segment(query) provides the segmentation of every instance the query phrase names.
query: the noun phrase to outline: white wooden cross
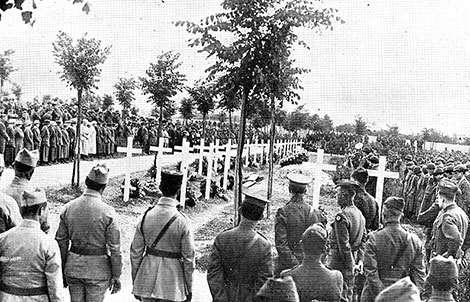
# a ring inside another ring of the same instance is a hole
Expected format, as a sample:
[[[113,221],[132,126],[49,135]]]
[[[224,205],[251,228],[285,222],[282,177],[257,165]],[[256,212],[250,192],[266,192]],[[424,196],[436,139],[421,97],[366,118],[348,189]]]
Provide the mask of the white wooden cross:
[[[224,163],[223,184],[223,189],[227,191],[228,179],[228,173],[230,169],[230,166],[232,154],[234,151],[236,156],[236,149],[237,145],[231,145],[231,139],[229,139],[227,144],[223,146],[222,147],[226,150],[221,154],[226,157],[225,158]]]
[[[269,152],[270,140],[264,140],[262,146],[262,161],[263,163],[263,158],[266,160],[264,160],[267,164],[268,162],[269,156]]]
[[[214,149],[214,143],[210,143],[209,149],[209,153],[207,157],[207,163],[208,161],[207,168],[206,182],[205,195],[205,199],[208,200],[210,199],[210,192],[212,176],[213,163]]]
[[[386,157],[384,156],[380,156],[379,158],[379,162],[378,169],[376,170],[367,170],[369,175],[369,177],[377,177],[376,193],[375,197],[379,205],[379,213],[381,213],[380,211],[382,206],[383,192],[385,178],[399,179],[399,173],[397,172],[393,172],[387,171],[385,170],[386,166]]]
[[[246,150],[245,165],[246,166],[248,166],[249,162],[250,150],[250,139],[247,139],[247,141],[244,149]]]
[[[180,204],[184,210],[185,207],[186,195],[187,182],[188,178],[188,167],[190,159],[190,152],[194,149],[192,148],[191,148],[189,143],[186,138],[187,137],[184,137],[182,142],[182,146],[176,146],[174,147],[175,151],[180,151],[181,153],[180,157],[181,161],[181,164],[180,171],[183,175],[183,176],[180,195]]]
[[[124,153],[126,153],[126,169],[125,173],[124,194],[123,198],[124,202],[125,202],[129,201],[130,185],[130,179],[132,159],[132,154],[140,154],[142,153],[142,149],[133,148],[133,136],[128,136],[127,139],[127,147],[119,147],[117,148],[117,152]]]
[[[322,171],[326,170],[327,171],[336,171],[337,167],[334,165],[327,164],[323,164],[324,150],[322,149],[318,149],[317,152],[317,156],[315,166],[315,176],[313,192],[313,200],[312,204],[314,207],[318,207],[319,203],[321,185]]]
[[[193,147],[194,150],[199,150],[198,157],[198,174],[201,175],[202,175],[203,163],[204,155],[209,151],[209,147],[206,147],[205,144],[205,138],[201,138],[200,143],[200,145],[198,146]]]
[[[167,152],[172,153],[172,148],[166,147],[164,147],[164,139],[162,136],[159,140],[159,145],[158,147],[154,146],[150,146],[149,150],[152,151],[156,151],[156,182],[157,186],[159,184],[161,179],[162,163],[162,157],[164,152]]]

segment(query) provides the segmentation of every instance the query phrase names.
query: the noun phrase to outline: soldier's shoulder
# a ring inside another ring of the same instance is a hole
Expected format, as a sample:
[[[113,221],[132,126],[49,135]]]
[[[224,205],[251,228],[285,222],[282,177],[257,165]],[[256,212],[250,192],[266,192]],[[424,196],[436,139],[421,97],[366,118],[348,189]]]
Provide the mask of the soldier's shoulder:
[[[257,231],[257,233],[259,236],[259,241],[260,241],[262,245],[267,246],[269,246],[269,248],[272,244],[268,238],[263,234]]]

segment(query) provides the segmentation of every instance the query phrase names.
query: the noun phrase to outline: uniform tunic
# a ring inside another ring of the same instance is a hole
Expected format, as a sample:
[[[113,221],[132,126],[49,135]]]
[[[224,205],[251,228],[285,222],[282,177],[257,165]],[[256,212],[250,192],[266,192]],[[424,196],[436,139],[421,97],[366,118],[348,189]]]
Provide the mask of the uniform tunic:
[[[122,266],[120,244],[120,232],[115,211],[112,207],[104,203],[99,192],[87,188],[80,197],[67,203],[61,212],[59,227],[55,237],[60,247],[63,264],[65,265],[65,276],[79,279],[98,280],[110,280],[111,276],[118,277],[121,275],[121,270]],[[84,255],[69,251],[69,244],[79,250],[97,250],[102,249],[106,250],[107,255]]]
[[[343,301],[349,301],[352,296],[352,288],[354,281],[352,273],[353,268],[356,263],[363,258],[364,243],[366,238],[365,218],[356,206],[352,205],[344,208],[335,216],[335,220],[332,224],[332,230],[329,237],[329,250],[326,262],[328,268],[342,271],[343,277],[343,292],[342,297]]]
[[[467,215],[468,216],[469,215],[470,207],[470,184],[464,176],[458,183],[457,185],[461,191],[456,194],[455,198],[455,202]]]
[[[367,230],[377,230],[379,227],[379,222],[380,218],[379,211],[379,207],[377,202],[374,197],[368,193],[363,187],[359,192],[357,192],[355,196],[353,201],[355,206],[360,210],[363,215],[365,219],[365,226]]]
[[[247,232],[238,227],[223,232],[216,237],[210,257],[208,267],[207,278],[212,297],[214,302],[253,302],[256,294],[268,278],[272,277],[272,254],[270,242],[260,234],[253,232]]]
[[[336,270],[331,270],[325,267],[324,265],[315,263],[317,264],[309,266],[302,265],[291,270],[285,271],[281,273],[281,277],[288,276],[292,276],[295,282],[298,294],[299,294],[300,302],[309,302],[313,300],[328,301],[337,301],[340,299],[343,287],[343,278],[341,272]]]
[[[423,247],[422,243],[417,236],[404,230],[398,222],[393,223],[386,223],[384,228],[371,233],[365,245],[364,262],[364,270],[366,278],[361,300],[363,302],[373,302],[378,294],[384,289],[405,276],[409,276],[420,290],[424,283],[425,274]],[[394,273],[390,268],[394,261],[397,255],[404,246],[406,246],[405,250],[395,266]],[[396,271],[403,272],[403,275],[396,277]]]
[[[465,239],[468,227],[468,217],[463,210],[454,203],[452,203],[440,211],[433,224],[432,235],[432,248],[433,252],[439,255],[447,254],[455,258],[459,258],[462,245]]]
[[[131,245],[130,252],[133,286],[133,294],[142,297],[175,301],[182,301],[186,300],[186,295],[192,291],[192,274],[194,270],[195,252],[194,242],[189,220],[182,214],[178,212],[177,207],[178,201],[174,199],[166,197],[161,197],[155,207],[147,212],[145,216],[144,224],[142,228],[142,220],[138,223],[134,237]],[[164,226],[171,218],[174,214],[178,215],[155,247],[158,250],[182,254],[182,259],[169,258],[152,255],[145,253],[146,247],[150,247]]]
[[[63,301],[62,294],[62,290],[63,284],[62,279],[60,253],[56,242],[41,231],[39,222],[33,220],[25,219],[19,226],[8,231],[0,235],[0,256],[2,261],[1,270],[1,280],[5,285],[22,289],[27,289],[44,287],[48,290],[48,294],[37,295],[33,296],[20,296],[9,293],[5,290],[0,290],[0,300],[4,302],[35,301],[54,302]],[[4,262],[7,261],[8,265]]]
[[[300,242],[304,231],[311,225],[319,222],[325,224],[327,223],[326,216],[320,211],[310,206],[301,198],[299,199],[291,199],[291,201],[277,211],[275,221],[275,239],[276,249],[279,254],[276,265],[276,274],[280,273],[282,270],[294,267],[302,262],[303,254]]]

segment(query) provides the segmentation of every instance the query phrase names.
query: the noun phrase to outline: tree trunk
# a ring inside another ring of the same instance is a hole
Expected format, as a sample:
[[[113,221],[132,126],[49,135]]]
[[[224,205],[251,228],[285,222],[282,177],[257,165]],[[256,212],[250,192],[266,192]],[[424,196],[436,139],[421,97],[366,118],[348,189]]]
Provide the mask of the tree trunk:
[[[244,145],[245,134],[246,118],[245,120],[246,103],[248,95],[248,89],[244,87],[243,93],[240,114],[239,131],[238,135],[237,154],[235,165],[235,173],[234,196],[234,226],[238,226],[239,220],[238,209],[241,203],[242,197],[242,181],[243,177],[242,166],[242,157]]]
[[[271,101],[270,105],[271,115],[270,140],[269,153],[269,168],[268,181],[267,198],[269,201],[272,195],[273,179],[273,171],[274,165],[273,161],[274,155],[275,130],[275,99],[274,95],[271,95]],[[267,208],[267,217],[269,217],[270,213],[270,206],[268,203]]]
[[[161,138],[162,131],[163,113],[163,102],[160,107],[159,117],[159,121],[157,137],[157,146],[159,146],[159,142]],[[156,172],[157,156],[158,152],[156,152],[154,158],[154,166]],[[156,174],[155,176],[157,177]]]
[[[229,110],[229,124],[231,131],[233,129],[232,122],[232,110]]]
[[[207,114],[203,113],[203,125],[202,138],[206,139],[205,138],[206,124],[206,115]]]
[[[81,138],[81,117],[82,111],[81,113],[82,107],[82,89],[78,89],[77,98],[78,105],[77,120],[76,138],[75,143],[75,149],[76,151],[74,163],[72,179],[72,186],[77,187],[79,187],[80,181],[80,166],[81,146],[80,142]],[[75,181],[75,172],[76,170],[77,180],[75,184]]]

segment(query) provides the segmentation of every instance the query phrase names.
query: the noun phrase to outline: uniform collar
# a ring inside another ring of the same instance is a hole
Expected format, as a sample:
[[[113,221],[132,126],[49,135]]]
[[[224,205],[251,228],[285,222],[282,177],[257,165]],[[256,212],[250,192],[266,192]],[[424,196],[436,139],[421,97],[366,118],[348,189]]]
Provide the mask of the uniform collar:
[[[441,210],[446,211],[454,208],[457,207],[457,204],[454,202],[450,204],[446,207]]]
[[[158,201],[157,205],[167,206],[176,207],[178,205],[178,201],[175,199],[167,197],[160,197],[160,199]]]
[[[98,191],[87,188],[86,188],[84,192],[83,191],[83,196],[87,196],[96,197],[100,198],[101,196],[101,195]]]
[[[38,221],[30,219],[23,219],[23,220],[20,225],[21,227],[30,228],[40,228],[40,223]]]

